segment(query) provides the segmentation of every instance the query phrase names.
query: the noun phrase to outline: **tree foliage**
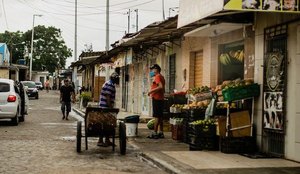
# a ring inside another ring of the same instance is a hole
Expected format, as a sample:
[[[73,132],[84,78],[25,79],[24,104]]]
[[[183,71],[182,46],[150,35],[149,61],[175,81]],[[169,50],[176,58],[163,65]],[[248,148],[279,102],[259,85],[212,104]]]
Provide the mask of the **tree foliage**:
[[[54,27],[47,27],[39,25],[34,28],[33,56],[32,69],[38,71],[44,70],[48,70],[50,73],[54,72],[56,68],[64,68],[66,64],[66,59],[72,55],[71,49],[67,47],[61,35],[61,30]],[[0,35],[0,42],[6,42],[8,46],[12,50],[13,64],[19,59],[25,57],[27,61],[26,61],[29,66],[29,58],[26,53],[26,49],[30,53],[31,44],[31,40],[32,30],[29,30],[24,33],[18,31],[14,33],[6,32]]]

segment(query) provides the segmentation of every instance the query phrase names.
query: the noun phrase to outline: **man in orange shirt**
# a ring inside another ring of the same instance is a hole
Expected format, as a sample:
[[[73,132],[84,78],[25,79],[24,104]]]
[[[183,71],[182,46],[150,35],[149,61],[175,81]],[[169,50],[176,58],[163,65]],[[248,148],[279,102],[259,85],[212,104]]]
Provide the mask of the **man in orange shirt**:
[[[163,76],[160,74],[161,70],[160,66],[157,64],[155,64],[150,67],[150,77],[153,78],[152,84],[151,85],[151,89],[148,93],[148,96],[151,96],[152,100],[153,117],[155,118],[154,131],[151,135],[148,136],[148,138],[158,139],[159,138],[164,138],[163,129],[163,118],[164,100],[165,84],[165,80]]]

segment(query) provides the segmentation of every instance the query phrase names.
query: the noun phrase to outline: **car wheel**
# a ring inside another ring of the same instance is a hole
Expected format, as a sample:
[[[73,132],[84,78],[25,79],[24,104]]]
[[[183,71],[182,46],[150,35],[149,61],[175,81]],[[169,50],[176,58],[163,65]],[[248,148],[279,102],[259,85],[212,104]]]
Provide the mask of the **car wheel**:
[[[12,124],[15,126],[17,126],[19,123],[18,111],[16,115],[13,119],[12,117]]]

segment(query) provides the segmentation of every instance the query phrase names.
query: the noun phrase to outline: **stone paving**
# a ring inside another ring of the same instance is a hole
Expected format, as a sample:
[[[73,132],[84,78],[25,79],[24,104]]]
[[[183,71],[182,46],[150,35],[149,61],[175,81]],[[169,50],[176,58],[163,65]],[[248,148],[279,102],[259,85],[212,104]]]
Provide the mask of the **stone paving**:
[[[71,113],[70,121],[61,120],[60,106],[59,101],[59,96],[57,91],[51,91],[48,93],[41,91],[39,100],[30,100],[30,104],[29,115],[26,116],[25,121],[17,126],[13,126],[4,120],[0,120],[0,173],[9,174],[14,174],[18,173],[22,174],[49,173],[62,173],[66,174],[77,173],[139,173],[166,173],[158,168],[143,161],[136,149],[128,145],[127,151],[127,155],[123,156],[119,155],[119,150],[117,146],[114,154],[111,148],[100,148],[96,146],[97,138],[89,138],[89,150],[78,154],[75,149],[76,144],[75,140],[76,130],[76,124],[75,113]],[[82,141],[82,146],[85,144]]]

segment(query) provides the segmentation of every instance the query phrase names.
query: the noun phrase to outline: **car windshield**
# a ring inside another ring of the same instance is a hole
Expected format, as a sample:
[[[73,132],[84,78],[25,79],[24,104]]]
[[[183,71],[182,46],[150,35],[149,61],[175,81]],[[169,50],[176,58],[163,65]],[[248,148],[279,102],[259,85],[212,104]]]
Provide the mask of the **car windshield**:
[[[9,92],[10,90],[10,85],[6,83],[0,83],[0,92]]]
[[[41,85],[43,83],[39,82],[35,82],[36,85]]]
[[[34,82],[23,82],[24,86],[27,86],[29,88],[36,88],[36,86]]]

